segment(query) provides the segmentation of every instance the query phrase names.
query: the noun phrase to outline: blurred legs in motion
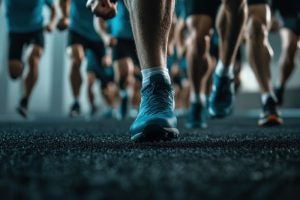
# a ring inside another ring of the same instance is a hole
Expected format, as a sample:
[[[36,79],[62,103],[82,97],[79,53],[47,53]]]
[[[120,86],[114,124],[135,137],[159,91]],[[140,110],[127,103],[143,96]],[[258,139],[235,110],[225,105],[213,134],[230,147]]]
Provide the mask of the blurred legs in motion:
[[[243,30],[246,21],[247,11],[247,7],[246,0],[223,0],[220,8],[218,14],[216,23],[220,41],[219,44],[219,60],[217,64],[215,72],[213,76],[213,85],[211,94],[209,100],[209,112],[212,117],[221,118],[225,117],[229,115],[233,112],[234,100],[234,93],[235,95],[234,86],[234,64],[236,59],[236,55],[241,42]]]
[[[247,49],[250,66],[251,66],[255,74],[261,90],[262,94],[262,112],[259,119],[258,123],[260,126],[279,125],[283,123],[282,119],[280,117],[277,107],[276,97],[275,97],[271,81],[271,74],[270,69],[271,59],[273,52],[269,43],[268,38],[269,31],[270,27],[271,18],[271,14],[269,5],[265,3],[260,3],[250,4],[249,2],[249,15],[247,23],[246,39],[247,43]]]

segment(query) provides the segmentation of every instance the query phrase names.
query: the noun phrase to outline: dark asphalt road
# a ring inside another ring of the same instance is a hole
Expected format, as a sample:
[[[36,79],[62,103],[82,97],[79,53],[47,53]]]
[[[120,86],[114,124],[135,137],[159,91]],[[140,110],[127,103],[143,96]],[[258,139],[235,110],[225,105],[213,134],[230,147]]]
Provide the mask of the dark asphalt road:
[[[210,128],[204,131],[191,131],[181,128],[181,135],[178,140],[166,143],[146,144],[134,144],[130,142],[127,132],[130,122],[105,121],[88,123],[76,121],[26,122],[0,123],[0,199],[146,199],[300,199],[300,119],[286,119],[286,125],[279,128],[257,128],[255,119],[240,118],[236,117],[222,121],[210,121]],[[182,120],[179,127],[183,127]]]

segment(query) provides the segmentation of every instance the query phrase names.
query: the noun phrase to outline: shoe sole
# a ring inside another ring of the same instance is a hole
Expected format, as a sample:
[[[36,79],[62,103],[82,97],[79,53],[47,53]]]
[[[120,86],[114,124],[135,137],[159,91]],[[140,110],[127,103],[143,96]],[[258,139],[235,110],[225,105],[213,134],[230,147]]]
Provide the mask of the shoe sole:
[[[80,116],[80,112],[75,111],[71,111],[73,112],[70,112],[69,117],[72,118],[76,118]]]
[[[130,138],[134,142],[140,143],[149,142],[150,142],[170,141],[177,138],[179,134],[179,133],[178,129],[174,128],[164,128],[158,125],[147,125],[141,133],[136,134]]]
[[[258,125],[263,127],[278,126],[283,124],[283,120],[277,116],[276,115],[273,115],[269,116],[265,119],[263,119],[259,120]]]
[[[233,111],[233,110],[232,108],[230,112],[225,114],[226,113],[220,114],[218,114],[214,112],[210,107],[209,110],[209,114],[210,118],[215,119],[223,119],[232,115]]]
[[[204,129],[208,128],[208,125],[206,124],[200,124],[202,125],[198,124],[190,124],[188,123],[184,126],[188,129]]]

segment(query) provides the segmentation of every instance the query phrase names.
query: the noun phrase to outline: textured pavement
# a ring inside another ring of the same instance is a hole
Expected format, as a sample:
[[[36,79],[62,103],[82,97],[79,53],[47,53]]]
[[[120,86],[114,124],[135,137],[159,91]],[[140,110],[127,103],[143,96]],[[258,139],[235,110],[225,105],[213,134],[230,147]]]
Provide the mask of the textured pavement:
[[[0,122],[0,199],[7,199],[299,199],[300,193],[300,119],[287,119],[285,126],[277,128],[260,128],[256,126],[256,120],[252,118],[236,117],[220,121],[210,121],[208,130],[184,130],[184,120],[180,120],[179,127],[181,131],[180,138],[172,142],[149,144],[135,144],[129,141],[127,130],[131,121],[122,122],[107,120],[88,122],[77,120],[73,121],[61,119],[43,120],[36,122]]]

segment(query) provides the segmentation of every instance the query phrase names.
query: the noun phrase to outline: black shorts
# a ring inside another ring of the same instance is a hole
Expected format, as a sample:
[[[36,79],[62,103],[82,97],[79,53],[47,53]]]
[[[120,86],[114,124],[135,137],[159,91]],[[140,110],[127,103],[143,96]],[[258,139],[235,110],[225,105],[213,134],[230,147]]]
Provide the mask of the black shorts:
[[[278,1],[274,1],[275,6],[274,4],[275,9],[278,9],[282,17],[284,25],[284,27],[292,31],[299,36],[300,34],[300,1],[284,1],[276,0]]]
[[[263,4],[269,4],[270,0],[248,0],[248,5]]]
[[[282,17],[283,21],[283,26],[288,29],[292,31],[298,36],[300,36],[300,17]]]
[[[128,58],[128,57],[132,59],[135,65],[139,66],[139,62],[138,58],[135,44],[134,40],[125,39],[121,38],[115,38],[118,40],[117,45],[113,47],[113,59],[114,61],[119,60],[124,58]]]
[[[279,11],[282,17],[290,17],[299,18],[300,16],[300,1],[297,0],[293,1],[274,0],[273,3],[273,7],[274,9]]]
[[[219,7],[221,3],[221,0],[186,0],[186,3],[187,17],[193,15],[207,15],[211,17],[213,21],[215,20]]]
[[[9,60],[21,60],[22,58],[23,48],[28,45],[33,44],[38,46],[44,48],[44,36],[43,29],[41,29],[36,31],[27,33],[20,33],[10,32],[9,35]]]
[[[114,74],[113,67],[94,66],[88,62],[87,72],[90,73],[94,73],[96,77],[101,83],[101,88],[104,89],[110,84],[108,83],[113,83],[114,81]]]
[[[103,56],[104,58],[105,52],[105,47],[103,42],[101,41],[95,41],[91,40],[80,34],[72,30],[69,31],[68,41],[68,45],[69,47],[76,44],[78,45],[82,45],[85,51],[86,50],[90,50],[95,54],[98,61],[100,64],[102,61]]]

